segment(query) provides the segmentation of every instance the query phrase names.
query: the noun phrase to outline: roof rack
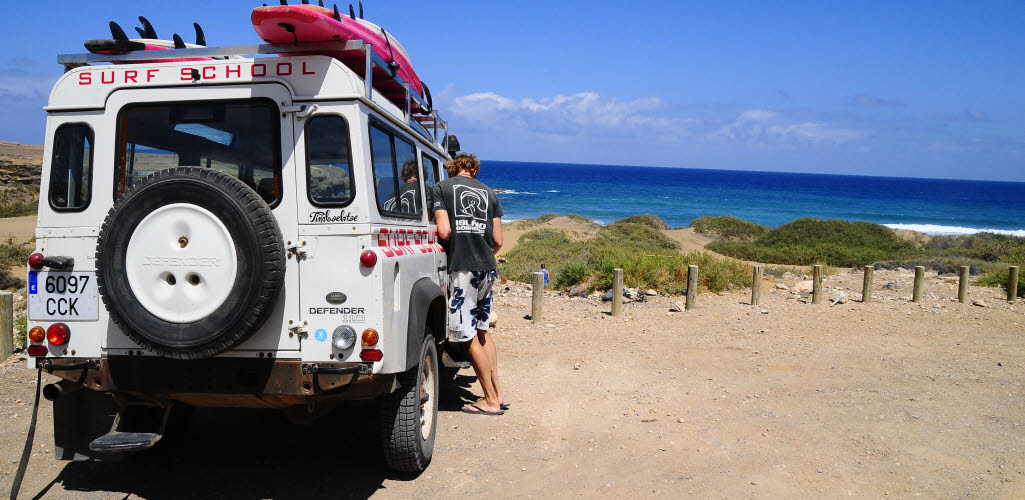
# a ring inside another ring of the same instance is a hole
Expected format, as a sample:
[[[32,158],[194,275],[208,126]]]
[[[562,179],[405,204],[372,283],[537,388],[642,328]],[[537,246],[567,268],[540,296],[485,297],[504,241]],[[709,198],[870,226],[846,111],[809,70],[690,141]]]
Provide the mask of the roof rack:
[[[336,58],[358,73],[363,73],[364,87],[363,95],[371,103],[376,83],[378,93],[401,108],[406,124],[429,139],[433,134],[433,140],[441,145],[447,153],[448,143],[448,124],[439,118],[438,112],[419,95],[411,90],[410,84],[393,71],[388,63],[374,52],[372,45],[361,40],[316,42],[293,44],[268,44],[215,47],[178,48],[158,51],[136,51],[118,55],[96,54],[91,53],[58,55],[57,62],[65,67],[65,71],[95,63],[136,62],[151,61],[155,59],[179,59],[205,57],[216,59],[227,59],[243,56],[281,54],[310,55],[317,52],[336,52]],[[439,142],[439,128],[443,135]]]

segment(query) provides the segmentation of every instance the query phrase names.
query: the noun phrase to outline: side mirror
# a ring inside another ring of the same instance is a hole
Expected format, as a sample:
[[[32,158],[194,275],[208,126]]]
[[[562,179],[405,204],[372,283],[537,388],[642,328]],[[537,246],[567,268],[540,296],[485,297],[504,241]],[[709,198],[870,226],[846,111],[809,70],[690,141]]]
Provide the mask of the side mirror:
[[[447,135],[447,151],[450,156],[454,157],[460,150],[460,143],[455,135]]]

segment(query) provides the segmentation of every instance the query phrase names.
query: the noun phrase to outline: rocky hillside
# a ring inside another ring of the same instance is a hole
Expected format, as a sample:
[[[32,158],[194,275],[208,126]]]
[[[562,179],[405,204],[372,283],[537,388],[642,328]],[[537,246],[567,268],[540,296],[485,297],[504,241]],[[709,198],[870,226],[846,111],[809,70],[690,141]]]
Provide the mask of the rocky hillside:
[[[14,184],[39,185],[43,150],[43,145],[29,145],[4,141],[0,141],[0,184],[7,185]]]

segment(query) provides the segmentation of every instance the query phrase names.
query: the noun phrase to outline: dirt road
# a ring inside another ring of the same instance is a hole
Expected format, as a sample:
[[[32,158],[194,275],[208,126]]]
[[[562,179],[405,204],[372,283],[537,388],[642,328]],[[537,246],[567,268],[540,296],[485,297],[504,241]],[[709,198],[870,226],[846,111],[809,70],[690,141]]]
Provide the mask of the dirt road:
[[[504,497],[731,497],[1022,498],[1025,487],[1025,304],[1007,305],[995,289],[971,288],[972,297],[985,300],[987,308],[951,302],[956,286],[930,276],[923,305],[909,303],[911,272],[877,271],[877,303],[857,303],[860,274],[834,275],[828,285],[850,294],[847,303],[813,305],[766,280],[762,307],[747,306],[747,292],[700,296],[698,310],[669,314],[670,297],[625,305],[625,317],[609,318],[607,303],[548,295],[542,325],[534,326],[524,319],[531,301],[524,285],[513,285],[498,296],[500,365],[511,409],[499,418],[458,413],[462,400],[480,392],[467,372],[443,393],[435,460],[418,478],[389,474],[380,466],[370,408],[354,408],[309,427],[291,426],[273,412],[197,411],[188,438],[170,439],[163,451],[132,464],[54,462],[49,412],[43,405],[36,448],[23,491],[23,498],[306,498],[315,497],[445,498],[485,495]],[[27,424],[35,376],[21,365],[0,367],[0,485],[9,486]]]

